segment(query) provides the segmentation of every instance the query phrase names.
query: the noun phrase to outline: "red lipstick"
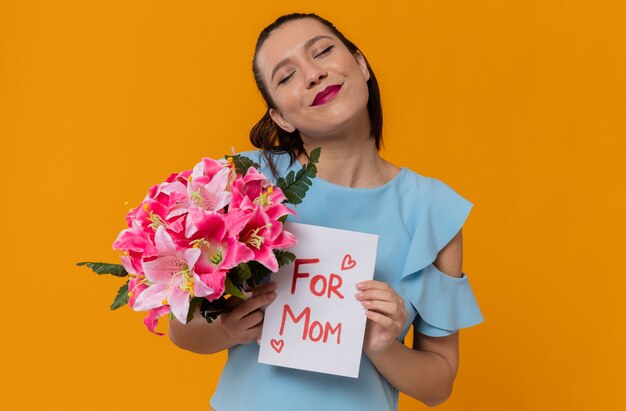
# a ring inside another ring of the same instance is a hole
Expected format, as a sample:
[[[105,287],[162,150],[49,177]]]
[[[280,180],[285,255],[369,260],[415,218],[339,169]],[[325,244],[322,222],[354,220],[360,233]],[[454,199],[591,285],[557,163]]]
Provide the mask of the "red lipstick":
[[[313,101],[312,106],[322,105],[334,99],[340,90],[342,86],[341,84],[337,85],[331,85],[327,87],[316,95]]]

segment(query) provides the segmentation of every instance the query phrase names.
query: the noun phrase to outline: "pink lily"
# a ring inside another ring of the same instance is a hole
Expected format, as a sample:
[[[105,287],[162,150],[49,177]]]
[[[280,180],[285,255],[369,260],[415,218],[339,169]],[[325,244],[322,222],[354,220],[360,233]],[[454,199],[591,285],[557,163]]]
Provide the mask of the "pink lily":
[[[195,165],[191,173],[192,179],[196,179],[201,176],[205,176],[211,179],[219,172],[229,164],[224,160],[216,160],[209,158],[203,158],[200,162]]]
[[[128,252],[133,258],[133,266],[135,270],[140,271],[141,269],[135,260],[137,258],[146,257],[152,257],[158,255],[158,250],[153,243],[148,233],[137,227],[133,227],[121,231],[113,244],[113,248]]]
[[[143,311],[163,306],[169,305],[175,317],[182,323],[186,323],[189,309],[190,297],[203,297],[214,292],[213,290],[203,283],[193,269],[202,251],[197,248],[177,249],[171,237],[163,226],[158,226],[155,235],[155,240],[159,253],[156,259],[151,261],[144,261],[142,265],[145,275],[152,284],[140,294],[135,302],[133,309],[137,311]]]
[[[174,181],[165,188],[163,190],[164,193],[168,194],[169,198],[168,211],[167,218],[171,218],[185,213],[189,207],[189,203],[188,194],[187,184],[180,181]]]
[[[271,219],[276,220],[285,215],[297,215],[295,212],[284,204],[287,199],[280,188],[269,184],[269,182],[263,174],[258,172],[255,168],[250,167],[243,178],[237,178],[233,185],[232,189],[233,197],[231,203],[232,207],[239,208],[254,208],[255,205],[261,205]]]
[[[187,225],[186,234],[193,246],[201,249],[202,253],[200,258],[196,264],[196,272],[201,273],[213,272],[222,269],[230,269],[242,262],[246,262],[253,258],[253,253],[245,246],[240,244],[237,239],[230,235],[227,227],[227,223],[224,215],[191,208],[188,214],[190,221]]]
[[[167,187],[162,190],[170,196],[167,219],[183,215],[192,207],[196,207],[209,211],[220,211],[230,203],[232,195],[227,189],[229,176],[231,172],[229,169],[223,167],[211,177],[204,175],[202,169],[197,166],[189,177],[189,181],[185,184],[180,181],[174,181]]]
[[[148,233],[153,233],[158,226],[167,226],[166,216],[167,218],[167,206],[157,201],[150,199],[148,199],[129,212],[126,217],[129,227],[137,227],[142,229]]]
[[[227,168],[221,168],[212,178],[204,175],[200,175],[195,178],[193,173],[187,187],[188,193],[189,207],[194,206],[209,211],[220,211],[230,203],[232,195],[227,189],[228,187],[231,170]]]
[[[283,225],[279,221],[273,220],[267,215],[261,206],[257,206],[252,210],[248,209],[238,210],[233,210],[227,218],[229,219],[231,234],[236,235],[239,241],[255,254],[253,260],[257,261],[265,266],[273,272],[278,270],[278,263],[273,252],[274,249],[286,248],[297,243],[294,235],[282,229]]]
[[[226,272],[241,263],[249,261],[254,258],[254,253],[247,247],[229,234],[224,215],[199,209],[191,208],[188,215],[189,219],[186,228],[186,234],[189,239],[189,243],[202,251],[194,269],[205,284],[214,290],[213,294],[205,297],[210,300],[220,297],[224,291],[224,283]]]

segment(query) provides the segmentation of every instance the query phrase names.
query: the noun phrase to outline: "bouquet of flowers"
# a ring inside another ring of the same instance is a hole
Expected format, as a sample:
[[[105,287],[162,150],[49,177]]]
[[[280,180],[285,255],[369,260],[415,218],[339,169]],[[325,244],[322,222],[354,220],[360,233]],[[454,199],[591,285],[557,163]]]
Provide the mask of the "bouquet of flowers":
[[[317,171],[316,166],[320,152],[319,147],[310,153],[309,162],[296,173],[292,171],[274,185],[259,171],[260,166],[247,157],[235,155],[216,160],[205,158],[192,169],[173,174],[163,183],[152,186],[143,201],[125,216],[129,227],[121,231],[112,247],[123,251],[122,264],[87,262],[77,263],[89,267],[96,273],[128,278],[118,291],[111,308],[113,310],[127,304],[136,311],[149,311],[144,323],[149,330],[158,335],[164,335],[155,331],[159,318],[167,314],[184,324],[191,320],[198,306],[203,317],[210,323],[227,309],[227,300],[232,296],[245,299],[244,287],[258,285],[268,274],[293,261],[296,257],[284,249],[296,244],[296,237],[282,228],[287,216],[296,214],[286,203],[297,204],[301,202]]]

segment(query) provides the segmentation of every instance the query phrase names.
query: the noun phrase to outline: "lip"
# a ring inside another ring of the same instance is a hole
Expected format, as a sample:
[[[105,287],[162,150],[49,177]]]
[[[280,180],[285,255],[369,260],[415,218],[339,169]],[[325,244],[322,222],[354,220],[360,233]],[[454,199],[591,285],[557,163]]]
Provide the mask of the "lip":
[[[331,85],[327,87],[316,95],[311,106],[316,106],[325,104],[334,99],[340,90],[343,84],[338,84],[336,85]]]

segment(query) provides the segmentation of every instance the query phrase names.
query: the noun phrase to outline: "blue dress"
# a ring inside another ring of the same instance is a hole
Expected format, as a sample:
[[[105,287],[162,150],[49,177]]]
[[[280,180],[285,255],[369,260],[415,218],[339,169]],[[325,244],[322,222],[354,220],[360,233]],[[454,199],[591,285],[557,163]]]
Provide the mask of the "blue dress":
[[[336,185],[319,178],[315,179],[302,204],[295,207],[299,218],[290,217],[288,221],[370,233],[379,235],[376,265],[374,279],[387,282],[404,300],[409,317],[399,340],[403,340],[412,323],[418,332],[430,336],[446,336],[484,321],[466,274],[456,278],[441,272],[432,264],[440,251],[460,230],[473,205],[442,182],[436,179],[422,176],[406,168],[401,168],[400,172],[386,184],[375,188],[352,188]],[[216,411],[344,411],[349,410],[370,411],[396,411],[398,406],[398,391],[389,384],[363,353],[357,379],[267,365],[257,363],[259,346],[254,343],[229,348],[228,359],[211,402]],[[297,161],[290,167],[288,155],[280,155],[277,164],[280,175],[284,176],[291,170],[297,170],[301,167]],[[260,158],[260,150],[242,154],[261,164],[263,173],[271,178],[269,168]]]

